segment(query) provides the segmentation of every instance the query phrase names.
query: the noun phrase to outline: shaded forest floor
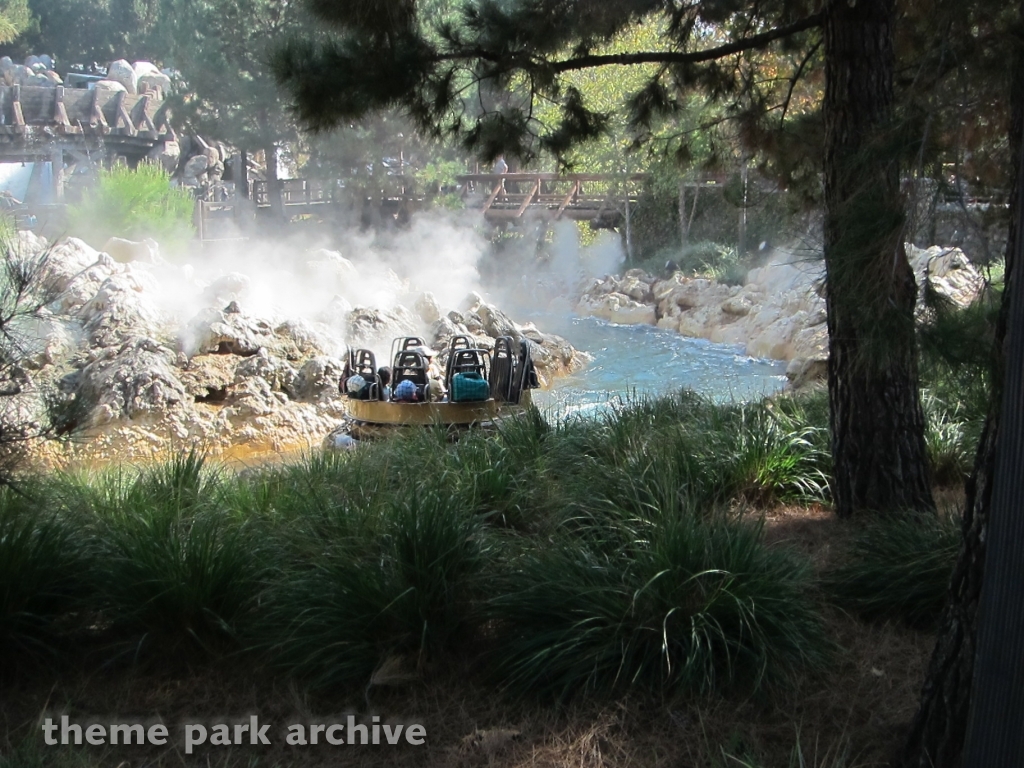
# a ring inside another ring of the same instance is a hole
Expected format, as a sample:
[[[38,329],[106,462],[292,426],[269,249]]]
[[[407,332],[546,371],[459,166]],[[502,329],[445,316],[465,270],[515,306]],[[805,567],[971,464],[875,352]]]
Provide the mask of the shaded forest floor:
[[[338,689],[309,694],[290,681],[240,661],[185,667],[133,664],[130,659],[73,669],[30,666],[6,670],[0,701],[0,766],[74,768],[165,766],[259,767],[268,766],[482,766],[497,768],[528,766],[678,766],[682,768],[822,766],[827,768],[881,766],[893,755],[914,712],[933,640],[933,635],[891,623],[867,623],[831,607],[826,611],[828,634],[839,649],[829,670],[802,678],[793,688],[749,698],[724,696],[616,699],[581,697],[563,708],[510,701],[481,683],[473,662],[453,659],[406,674],[380,675],[366,690]],[[286,746],[286,724],[343,722],[348,713],[379,714],[382,721],[424,724],[427,736],[423,746]],[[775,506],[766,515],[765,539],[769,546],[792,546],[810,556],[816,570],[829,567],[851,529],[822,506]],[[40,719],[63,714],[76,723],[165,722],[171,730],[167,746],[44,746]],[[186,756],[180,723],[242,722],[254,714],[270,728],[271,746],[199,747]],[[480,655],[468,652],[458,658],[479,659]]]

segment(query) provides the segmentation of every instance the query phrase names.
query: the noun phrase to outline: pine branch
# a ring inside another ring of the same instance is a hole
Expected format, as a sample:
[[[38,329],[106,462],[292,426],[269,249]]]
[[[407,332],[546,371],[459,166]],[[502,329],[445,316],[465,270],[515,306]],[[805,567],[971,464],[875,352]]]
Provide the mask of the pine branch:
[[[690,64],[716,60],[743,51],[763,48],[775,41],[820,26],[823,20],[823,12],[818,12],[792,24],[745,38],[714,48],[692,52],[661,51],[582,56],[552,63],[551,68],[555,73],[598,67],[608,65],[632,65],[653,63],[672,64]]]

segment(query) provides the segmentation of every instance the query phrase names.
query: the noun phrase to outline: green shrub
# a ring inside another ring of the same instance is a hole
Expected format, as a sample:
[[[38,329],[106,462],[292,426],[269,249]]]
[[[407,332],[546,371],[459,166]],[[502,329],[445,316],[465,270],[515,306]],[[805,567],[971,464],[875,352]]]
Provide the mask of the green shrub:
[[[719,518],[702,520],[693,515],[664,516],[653,522],[609,526],[587,538],[576,536],[526,551],[512,562],[487,603],[486,613],[496,624],[495,673],[503,685],[518,693],[559,699],[585,692],[613,693],[635,688],[650,692],[690,691],[704,692],[736,686],[751,689],[784,681],[804,668],[820,666],[827,657],[829,646],[819,614],[809,594],[809,564],[790,552],[763,546],[760,528]]]
[[[80,616],[86,593],[87,573],[92,564],[83,541],[83,524],[76,516],[57,512],[34,497],[42,488],[26,487],[24,496],[6,486],[0,489],[0,655],[10,658],[22,653],[34,656],[48,656],[55,653],[69,630],[73,628],[75,615]]]
[[[257,531],[258,521],[239,518],[219,503],[220,480],[205,470],[203,460],[192,452],[130,482],[115,477],[91,492],[89,503],[96,517],[94,533],[99,563],[96,570],[95,599],[108,625],[120,638],[152,653],[187,656],[222,651],[236,646],[260,590],[264,551]]]
[[[845,563],[830,570],[823,578],[824,587],[834,603],[867,619],[896,619],[916,627],[934,627],[946,604],[948,587],[962,538],[960,516],[953,514],[940,514],[936,516],[899,516],[870,523],[859,529],[850,547]]]
[[[173,252],[184,248],[193,234],[192,219],[194,200],[187,190],[171,187],[169,177],[158,166],[142,163],[134,170],[120,164],[100,172],[94,187],[86,192],[82,200],[68,209],[69,234],[80,237],[96,247],[102,247],[108,238],[113,236],[137,240],[149,237],[157,240],[165,251]]]
[[[372,527],[364,528],[361,535],[322,540],[318,551],[308,548],[305,557],[297,558],[277,574],[267,599],[264,640],[279,666],[319,687],[355,681],[365,682],[380,663],[393,654],[431,655],[441,652],[470,623],[471,587],[484,562],[484,547],[480,534],[481,520],[467,511],[465,503],[441,489],[427,487],[379,510]]]
[[[591,432],[592,445],[588,448],[598,459],[582,498],[604,498],[637,514],[649,506],[680,509],[680,498],[705,509],[736,498],[765,506],[781,501],[827,500],[830,459],[828,431],[816,400],[808,410],[800,397],[743,405],[717,404],[688,391],[673,396],[632,400],[608,416]]]

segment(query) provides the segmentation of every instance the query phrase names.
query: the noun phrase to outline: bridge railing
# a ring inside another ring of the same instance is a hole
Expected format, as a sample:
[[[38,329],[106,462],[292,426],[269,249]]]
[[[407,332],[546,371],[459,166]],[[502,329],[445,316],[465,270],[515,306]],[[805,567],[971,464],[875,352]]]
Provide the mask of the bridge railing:
[[[337,186],[336,182],[313,179],[287,179],[278,181],[281,191],[281,198],[283,206],[305,206],[323,204],[333,202],[335,198],[334,191]],[[269,182],[265,180],[254,180],[251,184],[251,198],[258,207],[270,207],[270,193]]]
[[[618,208],[627,201],[635,203],[649,178],[648,174],[567,174],[545,173],[507,173],[503,174],[466,174],[457,177],[461,196],[468,208],[480,209],[488,218],[509,219],[520,218],[529,211],[552,217],[590,218],[604,210]]]

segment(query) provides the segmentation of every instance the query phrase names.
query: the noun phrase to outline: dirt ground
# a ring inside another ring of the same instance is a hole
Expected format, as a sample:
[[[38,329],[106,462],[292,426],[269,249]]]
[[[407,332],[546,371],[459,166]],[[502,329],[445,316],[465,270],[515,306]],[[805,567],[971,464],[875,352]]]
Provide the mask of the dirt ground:
[[[483,677],[466,662],[423,671],[417,676],[383,674],[366,690],[340,690],[312,696],[287,681],[241,663],[189,669],[142,669],[124,660],[121,666],[66,670],[7,670],[0,695],[0,768],[50,767],[113,768],[200,766],[207,768],[350,766],[381,768],[475,766],[494,768],[669,766],[676,768],[784,768],[792,764],[826,768],[884,766],[893,755],[914,712],[934,638],[894,625],[869,625],[835,611],[828,618],[831,635],[840,649],[827,673],[800,681],[792,690],[769,697],[607,701],[585,700],[561,709],[511,702],[474,681]],[[286,745],[287,724],[344,722],[350,712],[367,722],[375,714],[385,723],[423,724],[427,733],[423,745]],[[828,563],[848,526],[821,508],[781,507],[766,516],[768,541],[806,551],[818,566]],[[166,746],[45,746],[42,739],[42,718],[63,716],[81,724],[163,721],[170,731]],[[253,714],[269,728],[270,746],[202,746],[185,755],[182,723],[248,722]],[[791,763],[792,752],[799,745],[806,763]]]

